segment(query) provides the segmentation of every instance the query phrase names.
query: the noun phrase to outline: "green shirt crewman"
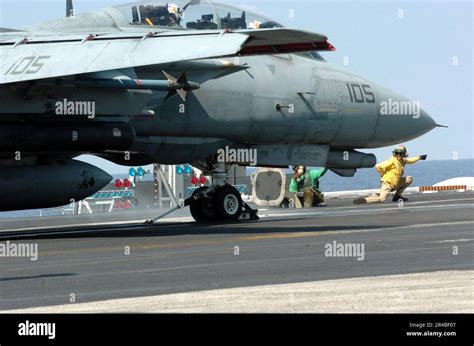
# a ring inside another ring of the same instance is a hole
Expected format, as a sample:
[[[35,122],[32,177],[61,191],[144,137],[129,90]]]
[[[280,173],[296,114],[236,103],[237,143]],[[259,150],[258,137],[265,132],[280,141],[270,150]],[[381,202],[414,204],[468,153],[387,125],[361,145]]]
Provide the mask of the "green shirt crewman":
[[[294,166],[294,175],[291,180],[289,188],[290,192],[295,193],[303,193],[304,203],[304,207],[312,207],[314,201],[317,204],[324,202],[324,196],[319,190],[319,178],[323,176],[327,172],[327,168],[323,168],[312,170],[307,171],[305,166]]]

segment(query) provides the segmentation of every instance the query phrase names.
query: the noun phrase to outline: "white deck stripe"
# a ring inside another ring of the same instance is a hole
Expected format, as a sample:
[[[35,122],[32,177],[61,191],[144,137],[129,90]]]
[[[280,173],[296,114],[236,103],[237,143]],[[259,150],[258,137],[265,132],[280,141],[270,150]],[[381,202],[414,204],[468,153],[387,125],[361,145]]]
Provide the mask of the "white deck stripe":
[[[153,313],[252,313],[348,313],[474,313],[473,270],[465,271],[445,271],[411,274],[376,276],[369,277],[257,286],[204,291],[110,300],[87,303],[79,303],[56,306],[4,311],[10,313],[126,313],[130,312]]]

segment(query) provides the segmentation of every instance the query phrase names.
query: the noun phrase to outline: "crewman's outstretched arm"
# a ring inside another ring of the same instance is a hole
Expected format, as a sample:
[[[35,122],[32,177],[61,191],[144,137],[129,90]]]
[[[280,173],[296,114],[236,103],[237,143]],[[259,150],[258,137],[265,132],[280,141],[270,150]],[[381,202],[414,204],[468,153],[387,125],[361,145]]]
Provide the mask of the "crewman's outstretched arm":
[[[327,171],[327,168],[320,168],[322,169],[318,169],[312,170],[310,172],[310,176],[313,181],[316,179],[318,179],[324,175]]]
[[[418,157],[406,158],[404,160],[406,164],[412,164],[420,160],[421,159],[418,155]]]

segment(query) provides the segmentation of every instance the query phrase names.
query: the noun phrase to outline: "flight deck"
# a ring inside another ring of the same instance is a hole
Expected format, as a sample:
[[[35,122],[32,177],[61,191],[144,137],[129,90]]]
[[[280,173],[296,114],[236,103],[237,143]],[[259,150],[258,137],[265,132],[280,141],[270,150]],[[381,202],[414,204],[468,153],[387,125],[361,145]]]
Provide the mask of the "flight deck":
[[[59,227],[54,219],[37,219],[40,229],[32,229],[32,220],[7,221],[0,234],[0,242],[38,243],[38,261],[25,258],[3,258],[0,276],[2,284],[0,307],[1,311],[56,312],[394,312],[473,312],[472,281],[474,274],[473,248],[474,240],[474,192],[407,193],[409,201],[402,205],[390,202],[377,205],[353,205],[349,197],[327,198],[327,206],[308,209],[275,208],[259,209],[260,221],[229,224],[196,224],[185,208],[148,227],[142,221],[154,215],[139,215],[121,225],[116,219],[104,224],[96,220],[85,221],[78,227],[78,219],[71,219],[71,225]],[[363,252],[340,255],[327,249],[338,244],[354,244]]]

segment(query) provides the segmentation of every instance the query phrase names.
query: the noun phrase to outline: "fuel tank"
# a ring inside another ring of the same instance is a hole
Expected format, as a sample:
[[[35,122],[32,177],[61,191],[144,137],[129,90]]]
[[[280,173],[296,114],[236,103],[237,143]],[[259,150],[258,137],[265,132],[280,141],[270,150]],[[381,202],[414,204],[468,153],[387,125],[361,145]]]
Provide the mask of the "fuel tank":
[[[0,168],[0,211],[6,211],[54,207],[66,205],[72,202],[79,201],[95,193],[108,184],[112,178],[108,173],[94,166],[80,161],[68,159],[69,160],[56,160],[45,165],[27,166],[9,166]]]

